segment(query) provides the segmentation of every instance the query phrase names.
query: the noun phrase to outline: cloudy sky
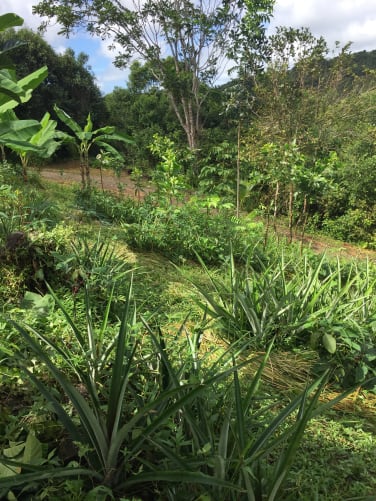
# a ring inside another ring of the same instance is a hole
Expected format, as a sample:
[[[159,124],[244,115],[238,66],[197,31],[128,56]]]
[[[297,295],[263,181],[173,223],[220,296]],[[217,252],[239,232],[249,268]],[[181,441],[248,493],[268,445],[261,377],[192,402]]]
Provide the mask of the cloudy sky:
[[[275,26],[309,27],[313,34],[317,36],[324,36],[331,48],[337,40],[342,44],[352,41],[352,51],[371,50],[376,49],[376,0],[276,0],[274,16],[270,27],[271,31]],[[49,28],[45,36],[46,39],[56,51],[62,51],[67,47],[73,48],[76,53],[82,51],[90,55],[89,62],[96,76],[98,85],[104,93],[110,92],[114,86],[124,86],[127,79],[126,72],[116,69],[112,64],[113,53],[108,51],[105,43],[81,34],[68,40],[58,34],[59,29],[56,25]],[[36,4],[39,0],[0,0],[0,13],[13,12],[24,18],[26,27],[36,29],[40,23],[40,19],[32,15],[32,5]]]

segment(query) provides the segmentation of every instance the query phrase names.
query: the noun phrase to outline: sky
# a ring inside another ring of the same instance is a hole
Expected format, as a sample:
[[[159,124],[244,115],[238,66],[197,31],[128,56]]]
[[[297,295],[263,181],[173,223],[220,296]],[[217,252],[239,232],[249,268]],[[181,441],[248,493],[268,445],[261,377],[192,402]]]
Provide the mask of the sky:
[[[315,36],[324,36],[330,48],[334,48],[336,40],[342,45],[352,41],[352,52],[376,49],[376,0],[276,0],[273,18],[269,28],[270,33],[277,26],[285,26],[297,28],[308,27]],[[64,51],[68,47],[72,48],[76,53],[83,52],[89,55],[89,63],[96,78],[96,82],[101,90],[105,94],[112,91],[115,86],[126,87],[128,71],[116,69],[112,62],[115,54],[107,49],[108,43],[81,33],[68,39],[58,34],[59,27],[55,25],[48,28],[44,38],[59,53]],[[21,16],[24,20],[24,27],[36,30],[42,20],[36,16],[32,15],[32,6],[38,3],[38,0],[0,0],[0,13],[13,12]]]

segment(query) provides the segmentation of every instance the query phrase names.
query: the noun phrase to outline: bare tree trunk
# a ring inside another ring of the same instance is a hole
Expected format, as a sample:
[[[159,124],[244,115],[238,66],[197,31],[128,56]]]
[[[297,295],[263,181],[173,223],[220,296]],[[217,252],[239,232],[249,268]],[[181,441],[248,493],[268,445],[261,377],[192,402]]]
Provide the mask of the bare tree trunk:
[[[277,233],[276,222],[277,215],[278,211],[278,206],[279,192],[280,184],[279,186],[279,181],[277,181],[274,198],[274,204],[273,223],[275,233]]]
[[[308,204],[307,195],[306,193],[304,197],[303,210],[303,223],[301,237],[301,242],[300,251],[302,254],[303,243],[305,234],[305,230],[308,216],[308,211],[307,213]]]
[[[293,201],[294,189],[294,185],[290,183],[289,198],[289,203],[288,207],[289,217],[289,243],[291,243],[293,238]]]
[[[239,218],[240,212],[240,150],[241,128],[241,123],[240,118],[238,123],[237,140],[237,155],[236,176],[236,214],[237,218]]]

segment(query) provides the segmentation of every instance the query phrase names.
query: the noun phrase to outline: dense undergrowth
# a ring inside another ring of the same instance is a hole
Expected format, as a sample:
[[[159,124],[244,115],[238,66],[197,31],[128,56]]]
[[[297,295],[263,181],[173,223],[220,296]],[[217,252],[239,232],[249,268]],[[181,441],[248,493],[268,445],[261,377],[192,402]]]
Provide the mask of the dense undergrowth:
[[[116,199],[108,194],[74,192],[71,188],[32,183],[23,187],[4,166],[1,175],[0,257],[2,268],[0,337],[1,382],[0,405],[0,496],[5,499],[27,499],[236,500],[314,500],[371,499],[376,490],[374,397],[376,369],[375,265],[371,263],[335,260],[274,241],[264,242],[262,224],[234,216],[226,210],[210,212],[188,203],[177,206],[159,205],[157,200]]]

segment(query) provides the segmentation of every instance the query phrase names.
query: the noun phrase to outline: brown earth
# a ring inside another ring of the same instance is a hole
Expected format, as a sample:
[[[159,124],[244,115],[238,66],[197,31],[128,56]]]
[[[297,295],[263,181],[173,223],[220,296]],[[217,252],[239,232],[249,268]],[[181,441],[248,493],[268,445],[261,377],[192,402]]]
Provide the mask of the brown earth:
[[[376,252],[347,243],[315,235],[305,235],[303,241],[303,246],[312,248],[317,253],[327,252],[328,254],[342,257],[360,259],[368,259],[376,264]],[[112,170],[103,170],[102,173],[97,169],[92,168],[91,173],[92,185],[99,189],[102,189],[129,196],[136,197],[135,185],[128,172],[122,172],[119,177]],[[51,165],[40,170],[41,177],[46,180],[65,184],[81,183],[81,178],[79,164],[76,160],[64,163]],[[140,198],[154,189],[150,181],[145,180],[143,184],[143,191]],[[288,231],[284,226],[280,226],[277,230],[278,235],[283,238],[288,236]],[[300,240],[299,235],[296,235],[295,240]]]
[[[119,194],[122,193],[129,196],[135,196],[135,184],[130,177],[129,173],[124,171],[118,176],[111,170],[103,170],[91,168],[90,173],[92,185],[96,188],[114,192]],[[40,174],[43,179],[63,184],[81,184],[81,177],[79,164],[76,160],[67,162],[56,164],[41,168]],[[144,181],[143,186],[144,194],[151,191],[151,186],[149,182]]]

